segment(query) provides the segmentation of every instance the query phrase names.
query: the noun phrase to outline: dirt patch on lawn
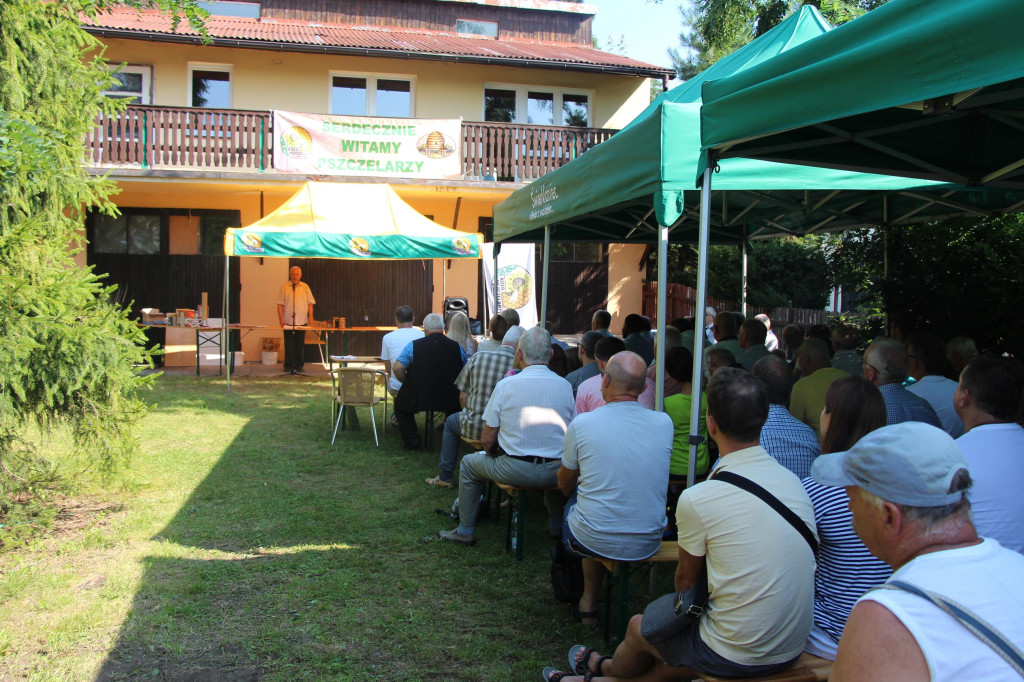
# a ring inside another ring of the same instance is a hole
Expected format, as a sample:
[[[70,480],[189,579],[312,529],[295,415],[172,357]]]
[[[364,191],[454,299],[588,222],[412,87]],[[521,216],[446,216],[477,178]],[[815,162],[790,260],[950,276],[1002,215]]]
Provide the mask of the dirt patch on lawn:
[[[68,498],[58,501],[57,506],[58,510],[48,535],[58,538],[66,538],[89,528],[109,526],[113,516],[125,510],[124,504],[85,497],[87,498]]]

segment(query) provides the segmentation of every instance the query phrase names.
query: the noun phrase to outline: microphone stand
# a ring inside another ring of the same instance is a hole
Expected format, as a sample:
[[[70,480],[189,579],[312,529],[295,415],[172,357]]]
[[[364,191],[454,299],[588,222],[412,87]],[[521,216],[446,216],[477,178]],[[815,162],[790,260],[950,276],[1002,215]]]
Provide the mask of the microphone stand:
[[[292,287],[292,331],[291,329],[292,346],[296,345],[297,343],[295,331],[296,323],[296,284],[293,280],[291,283]],[[298,370],[293,365],[291,374],[297,374]]]

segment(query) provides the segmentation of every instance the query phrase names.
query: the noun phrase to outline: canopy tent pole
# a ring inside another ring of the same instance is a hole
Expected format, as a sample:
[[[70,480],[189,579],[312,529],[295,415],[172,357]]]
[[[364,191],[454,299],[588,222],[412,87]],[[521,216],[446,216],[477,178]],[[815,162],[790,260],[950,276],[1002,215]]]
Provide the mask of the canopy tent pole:
[[[541,306],[540,324],[542,328],[546,329],[546,319],[548,295],[549,288],[548,285],[549,265],[550,251],[550,226],[545,224],[544,231],[544,243],[542,283]]]
[[[703,349],[705,338],[700,327],[694,335],[692,393],[690,423],[690,449],[687,478],[687,488],[695,485],[698,446],[702,441],[699,431],[703,372]],[[695,315],[702,314],[706,306],[706,294],[710,221],[711,174],[714,165],[710,162],[704,172],[702,183],[700,220],[698,243],[698,256],[697,289],[695,305]]]
[[[664,412],[664,399],[666,366],[665,361],[666,350],[665,344],[667,285],[668,258],[667,254],[669,235],[669,225],[659,225],[659,234],[657,255],[658,263],[658,278],[656,307],[657,327],[657,339],[655,361],[657,369],[656,376],[655,410]]]
[[[741,276],[741,312],[745,318],[747,317],[748,297],[748,288],[749,254],[748,250],[749,246],[748,232],[746,223],[744,223],[743,238],[741,248],[741,267],[742,271]]]
[[[227,393],[230,394],[231,384],[231,372],[232,362],[230,361],[234,356],[229,354],[233,353],[230,342],[230,333],[229,326],[230,322],[229,313],[229,278],[230,256],[225,255],[225,264],[224,287],[222,314],[223,314],[221,338],[222,342],[222,351],[227,348],[224,358],[226,366],[227,389]]]
[[[883,280],[887,291],[890,284],[889,251],[891,229],[889,211],[889,198],[887,194],[882,200],[883,238]],[[887,335],[892,335],[891,322],[886,301],[882,300],[882,304],[884,312],[884,328]]]
[[[492,284],[494,294],[493,299],[494,305],[493,314],[499,314],[500,303],[498,287],[498,258],[500,250],[500,243],[494,243],[494,246],[492,250],[493,257]]]

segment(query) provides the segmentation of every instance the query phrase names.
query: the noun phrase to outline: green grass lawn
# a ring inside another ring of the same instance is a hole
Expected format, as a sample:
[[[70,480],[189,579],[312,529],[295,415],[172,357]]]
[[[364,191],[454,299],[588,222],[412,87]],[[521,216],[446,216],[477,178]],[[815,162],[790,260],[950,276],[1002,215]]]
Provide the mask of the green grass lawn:
[[[535,680],[544,665],[562,666],[567,649],[576,642],[599,644],[600,634],[573,622],[568,608],[551,597],[544,508],[539,499],[531,507],[525,561],[518,563],[504,552],[504,520],[480,522],[476,547],[452,546],[437,539],[436,532],[454,523],[433,510],[450,506],[456,494],[423,485],[423,479],[436,473],[437,452],[401,450],[397,430],[390,428],[376,449],[367,411],[361,408],[362,430],[341,432],[331,446],[329,382],[293,377],[235,379],[228,397],[223,379],[163,376],[147,396],[154,405],[140,429],[141,453],[116,485],[88,487],[69,504],[71,522],[27,546],[0,555],[0,679],[78,680],[103,679],[232,680]],[[662,575],[665,592],[672,576]]]

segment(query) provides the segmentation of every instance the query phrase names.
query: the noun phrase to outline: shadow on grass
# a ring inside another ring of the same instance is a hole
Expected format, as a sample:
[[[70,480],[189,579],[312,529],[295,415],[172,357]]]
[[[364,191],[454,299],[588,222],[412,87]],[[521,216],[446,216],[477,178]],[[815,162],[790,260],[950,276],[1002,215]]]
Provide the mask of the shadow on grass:
[[[364,407],[361,430],[340,433],[335,447],[330,445],[328,383],[309,381],[253,380],[235,382],[228,398],[222,382],[167,381],[156,389],[154,417],[172,420],[201,411],[209,429],[208,450],[222,453],[168,524],[155,536],[159,547],[145,561],[144,574],[116,643],[97,679],[244,680],[336,679],[341,680],[533,680],[542,666],[560,662],[575,640],[597,638],[569,620],[568,609],[551,598],[543,504],[531,505],[526,561],[516,563],[504,551],[504,522],[481,522],[476,547],[451,546],[436,539],[437,530],[452,527],[452,521],[433,512],[449,506],[456,494],[425,486],[422,479],[436,473],[437,453],[402,451],[397,429],[389,429],[376,449]],[[226,443],[217,443],[213,425],[221,421],[244,420]]]

